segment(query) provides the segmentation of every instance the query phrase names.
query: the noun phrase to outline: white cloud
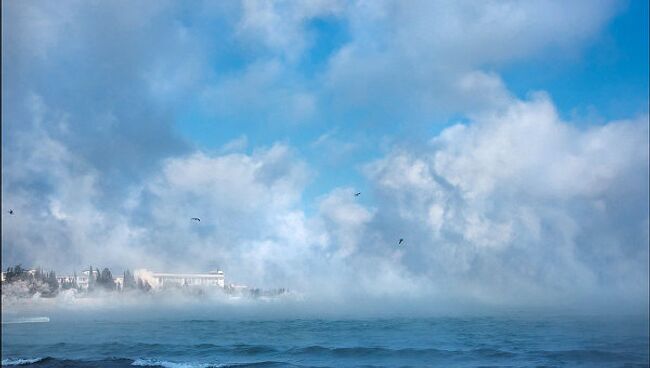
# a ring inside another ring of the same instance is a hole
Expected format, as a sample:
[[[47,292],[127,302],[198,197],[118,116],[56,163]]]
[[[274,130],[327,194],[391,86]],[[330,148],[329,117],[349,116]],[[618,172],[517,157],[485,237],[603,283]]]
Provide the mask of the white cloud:
[[[285,123],[300,123],[313,117],[317,110],[317,102],[311,91],[299,82],[293,74],[288,72],[281,63],[275,60],[249,64],[245,70],[223,78],[219,83],[207,86],[201,93],[201,103],[209,113],[221,118],[238,119],[243,118],[256,121],[269,121]],[[246,114],[241,113],[246,110]]]
[[[586,196],[597,196],[614,184],[616,179],[647,158],[643,136],[639,135],[643,122],[616,122],[600,127],[592,127],[583,132],[561,121],[551,102],[543,94],[534,96],[530,102],[516,101],[507,108],[479,117],[483,123],[469,127],[460,125],[446,130],[432,142],[433,146],[446,147],[433,157],[435,170],[469,196],[480,196],[498,191],[505,184],[511,189],[535,195]],[[618,146],[624,141],[629,143],[624,146]]]
[[[521,59],[541,56],[545,51],[556,50],[553,54],[576,54],[591,38],[595,36],[618,9],[616,2],[574,2],[569,6],[561,2],[498,2],[488,1],[479,3],[431,1],[404,2],[385,1],[371,3],[357,2],[347,8],[344,16],[349,24],[350,40],[332,56],[324,78],[328,91],[339,104],[348,108],[390,106],[385,112],[398,113],[390,118],[404,116],[426,118],[436,114],[473,111],[503,103],[508,94],[498,76],[483,70]]]
[[[548,55],[577,55],[619,10],[619,2],[542,2],[488,1],[479,3],[432,1],[363,1],[347,2],[324,0],[305,2],[283,1],[246,1],[234,4],[202,4],[186,8],[179,3],[146,1],[136,4],[117,2],[92,4],[70,1],[51,7],[43,1],[8,5],[7,39],[12,45],[7,65],[11,75],[18,75],[17,71],[54,66],[92,72],[86,79],[92,86],[101,85],[107,90],[140,90],[161,107],[200,100],[205,111],[222,120],[245,120],[248,125],[261,120],[271,124],[317,120],[323,111],[342,112],[365,110],[383,124],[392,123],[394,119],[427,121],[448,113],[475,111],[504,103],[509,94],[492,70],[513,61],[536,57],[556,58]],[[321,44],[319,30],[311,27],[311,21],[330,18],[342,38]],[[43,65],[29,56],[49,54],[50,61]],[[82,53],[71,65],[66,55]],[[314,49],[318,53],[323,60],[311,60]],[[111,37],[105,39],[103,29],[111,29]],[[126,80],[134,85],[118,86]],[[76,85],[70,90],[86,90]]]
[[[427,152],[398,150],[367,166],[366,170],[382,201],[376,210],[386,218],[380,220],[394,225],[382,231],[400,231],[410,235],[408,250],[414,256],[402,260],[414,272],[422,272],[432,279],[459,285],[463,288],[480,290],[480,295],[493,301],[552,300],[602,294],[601,302],[612,295],[642,301],[647,298],[647,233],[640,230],[648,220],[648,121],[646,116],[632,121],[619,121],[596,127],[576,128],[559,119],[552,104],[544,94],[538,94],[528,101],[514,101],[506,108],[476,115],[471,124],[452,126],[433,139]],[[417,270],[417,259],[426,259],[427,270]]]
[[[334,255],[338,257],[347,257],[358,251],[359,248],[364,246],[369,239],[367,226],[373,216],[373,211],[367,209],[355,202],[352,188],[340,188],[330,193],[320,201],[319,208],[319,213],[325,223],[325,227],[332,238],[332,242],[336,245],[336,252]]]
[[[241,135],[239,137],[227,142],[221,147],[220,152],[223,153],[231,153],[243,151],[248,147],[248,139],[246,135]]]
[[[282,144],[255,150],[250,154],[197,152],[164,160],[159,170],[129,190],[130,195],[111,207],[101,203],[105,189],[99,185],[97,172],[80,159],[71,155],[64,145],[40,127],[23,137],[21,162],[10,160],[5,169],[13,174],[3,187],[3,198],[10,198],[17,215],[3,215],[3,242],[15,248],[3,248],[4,255],[16,248],[36,263],[69,273],[69,267],[88,265],[175,270],[225,268],[231,280],[263,286],[288,287],[312,293],[312,297],[333,301],[360,298],[410,298],[414,300],[461,298],[496,304],[566,303],[617,298],[637,305],[647,296],[648,184],[648,117],[578,129],[559,119],[551,102],[542,93],[527,101],[514,101],[505,108],[476,115],[470,124],[451,126],[432,139],[428,150],[397,149],[365,167],[376,199],[371,209],[359,202],[351,188],[338,188],[317,200],[317,212],[308,216],[300,198],[313,173],[292,148]],[[36,123],[61,116],[35,98],[32,108]],[[36,197],[25,186],[25,180],[50,188]],[[406,243],[398,247],[397,239],[405,237]],[[189,221],[190,217],[201,217],[201,223]]]
[[[277,55],[292,63],[296,61],[311,44],[305,29],[305,23],[311,19],[322,16],[330,16],[339,14],[344,8],[343,2],[336,0],[320,0],[303,3],[292,1],[270,1],[247,0],[243,2],[243,12],[237,26],[237,34],[244,40],[256,41],[267,47]]]
[[[5,161],[4,170],[11,174],[3,177],[3,206],[15,208],[15,215],[2,217],[3,225],[3,254],[14,259],[23,259],[48,267],[56,267],[65,272],[77,267],[101,260],[109,264],[115,264],[120,260],[131,261],[145,256],[136,248],[130,248],[131,238],[137,235],[140,229],[129,226],[125,216],[112,217],[111,213],[99,207],[103,192],[99,187],[99,172],[81,158],[74,156],[65,145],[45,129],[62,115],[44,104],[40,97],[34,95],[28,107],[32,113],[30,124],[33,128],[28,132],[17,134],[16,146],[20,150],[12,152],[10,160]]]
[[[182,18],[173,3],[142,2],[123,12],[123,5],[71,3],[51,8],[45,3],[7,4],[10,50],[7,55],[9,120],[3,126],[3,165],[3,254],[67,272],[69,266],[95,265],[193,270],[223,267],[232,279],[264,286],[292,286],[331,297],[424,298],[466,297],[499,304],[601,299],[647,300],[648,250],[648,117],[580,128],[560,119],[548,96],[538,94],[525,101],[516,100],[495,70],[515,60],[549,57],[548,52],[576,55],[618,10],[614,2],[399,2],[395,1],[321,2],[247,2],[239,6],[204,4],[207,16],[187,8]],[[365,168],[374,191],[372,208],[354,199],[351,188],[338,188],[320,197],[310,213],[301,196],[315,172],[288,144],[275,144],[249,152],[246,135],[227,143],[218,154],[169,148],[179,144],[170,132],[174,116],[189,100],[224,121],[242,121],[272,129],[274,123],[315,121],[327,110],[326,132],[311,145],[332,160],[372,144],[372,129],[352,138],[337,119],[365,108],[379,124],[402,124],[407,130],[419,122],[460,110],[472,122],[447,128],[422,149],[409,146],[391,151]],[[314,70],[304,62],[316,44],[310,20],[333,16],[345,34]],[[214,34],[214,24],[235,30]],[[25,112],[17,107],[25,100],[31,101]],[[15,216],[7,216],[5,206],[15,208]],[[114,30],[110,38],[101,38],[105,29]],[[32,87],[41,97],[27,98]],[[399,238],[407,239],[403,247],[396,246]],[[188,220],[200,216],[200,224]]]

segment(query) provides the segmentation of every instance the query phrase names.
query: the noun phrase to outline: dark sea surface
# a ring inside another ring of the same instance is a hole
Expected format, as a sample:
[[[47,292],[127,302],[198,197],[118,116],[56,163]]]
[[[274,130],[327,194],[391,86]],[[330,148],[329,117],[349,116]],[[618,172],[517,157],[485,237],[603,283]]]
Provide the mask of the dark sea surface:
[[[340,320],[220,320],[166,319],[142,321],[72,320],[34,323],[22,322],[2,325],[2,366],[19,365],[29,367],[121,367],[138,366],[161,367],[649,367],[648,317],[556,317],[502,317]]]

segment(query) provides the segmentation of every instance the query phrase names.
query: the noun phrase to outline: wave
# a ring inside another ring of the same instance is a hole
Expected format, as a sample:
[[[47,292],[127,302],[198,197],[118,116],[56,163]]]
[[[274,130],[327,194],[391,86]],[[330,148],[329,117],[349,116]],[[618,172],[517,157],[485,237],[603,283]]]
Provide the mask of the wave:
[[[329,347],[316,345],[286,349],[275,348],[263,345],[234,345],[222,346],[210,344],[199,344],[192,347],[203,349],[223,349],[240,356],[243,361],[220,361],[212,358],[207,361],[198,361],[187,355],[185,359],[179,355],[167,355],[177,357],[179,361],[154,358],[157,354],[132,355],[133,359],[123,357],[129,353],[116,357],[97,360],[78,360],[49,357],[43,358],[14,358],[2,360],[2,366],[25,366],[37,368],[82,367],[122,368],[130,367],[177,368],[260,368],[301,367],[309,361],[339,365],[344,361],[348,362],[353,361],[357,363],[388,362],[394,359],[410,361],[447,363],[465,361],[477,361],[504,362],[518,359],[550,363],[551,365],[578,362],[625,362],[631,367],[635,363],[646,362],[640,366],[647,366],[647,355],[634,353],[612,352],[597,350],[547,350],[525,351],[518,353],[485,347],[466,350],[450,350],[430,348],[408,348],[394,349],[383,347]],[[272,360],[264,360],[252,357],[248,358],[243,356],[269,353]],[[156,347],[171,350],[171,345],[163,344],[149,344]],[[286,361],[276,361],[285,360],[302,363],[292,364]]]
[[[50,321],[49,317],[25,317],[23,318],[17,318],[12,320],[2,321],[2,324],[12,324],[31,323],[43,323],[50,322]]]
[[[133,366],[154,367],[173,368],[209,368],[218,367],[220,366],[212,364],[194,363],[172,362],[168,361],[152,359],[137,359],[130,364]]]
[[[114,358],[99,360],[89,361],[66,359],[59,359],[51,357],[47,357],[43,358],[23,359],[2,359],[2,366],[26,366],[44,368],[83,368],[95,367],[108,368],[115,368],[130,367],[132,360],[123,358]]]
[[[255,360],[254,356],[265,357],[286,358],[292,361],[296,358],[307,359],[315,358],[335,361],[339,359],[350,360],[369,358],[373,359],[398,358],[432,361],[445,361],[449,359],[467,358],[471,360],[476,358],[505,359],[514,358],[516,354],[501,350],[484,348],[471,350],[449,350],[430,348],[410,348],[394,349],[383,347],[329,347],[317,345],[284,349],[263,345],[248,345],[244,344],[228,345],[218,345],[206,343],[184,346],[169,344],[125,344],[113,342],[101,344],[94,344],[92,350],[109,357],[112,352],[120,351],[122,356],[141,357],[134,360],[125,358],[112,358],[100,361],[92,361],[62,360],[50,357],[44,358],[3,360],[3,366],[18,365],[30,365],[36,367],[79,367],[83,366],[112,367],[138,366],[145,367],[176,368],[202,368],[287,367],[292,365],[286,362],[272,361],[234,362],[222,363],[192,361],[192,357],[218,352],[240,357],[245,360],[247,355]],[[57,343],[49,347],[58,351],[81,351],[88,348],[88,344]],[[171,361],[153,357],[162,355],[178,357],[180,361]],[[184,361],[183,357],[190,361]]]
[[[44,359],[45,358],[40,358],[22,359],[18,358],[20,359],[2,359],[1,365],[4,366],[29,365],[38,362]]]
[[[294,348],[287,351],[287,353],[298,355],[326,355],[336,357],[363,357],[367,356],[378,357],[402,357],[425,358],[446,358],[461,355],[471,355],[493,358],[512,358],[517,354],[506,351],[495,349],[484,348],[469,350],[450,350],[430,348],[420,348],[422,349],[411,348],[393,349],[381,347],[335,347],[337,348],[325,347],[316,345],[300,348]]]
[[[235,344],[223,345],[209,343],[205,343],[185,345],[162,343],[134,343],[108,342],[91,344],[85,343],[78,343],[59,342],[44,346],[50,351],[57,351],[67,355],[66,353],[74,353],[86,351],[92,351],[96,352],[102,356],[110,356],[116,352],[120,352],[121,356],[142,357],[154,357],[171,353],[181,356],[190,356],[198,354],[212,354],[216,353],[231,354],[242,356],[253,356],[283,352],[274,347],[266,345]],[[13,344],[14,348],[25,349],[29,348],[30,344]]]
[[[182,357],[189,357],[208,354],[225,354],[237,356],[275,356],[279,355],[288,356],[314,357],[321,356],[336,358],[391,357],[405,357],[425,359],[457,357],[512,358],[518,354],[498,349],[482,348],[470,350],[450,350],[431,348],[398,348],[376,347],[332,347],[316,345],[303,347],[284,348],[265,345],[258,345],[240,344],[224,345],[205,343],[187,345],[152,343],[130,343],[111,342],[96,344],[85,344],[60,342],[46,347],[51,350],[77,352],[86,350],[95,351],[104,356],[109,356],[114,352],[120,352],[121,356],[142,357],[154,357],[162,355]],[[150,364],[151,359],[142,358],[137,360],[138,365]]]
[[[264,345],[252,345],[241,344],[237,345],[233,345],[229,347],[232,353],[249,355],[266,354],[275,353],[279,350],[272,347]]]
[[[153,359],[137,359],[130,365],[135,366],[153,367],[172,368],[250,368],[281,367],[287,367],[291,366],[296,367],[301,367],[292,364],[281,362],[269,361],[245,363],[223,363],[219,364],[207,363],[177,362],[173,362]]]
[[[590,361],[594,362],[613,361],[623,361],[634,356],[630,353],[624,353],[607,351],[588,349],[583,350],[571,350],[549,351],[532,351],[531,354],[536,355],[540,355],[551,359],[563,361],[578,361],[583,362]]]
[[[99,360],[83,360],[61,359],[50,357],[42,358],[24,359],[20,358],[14,359],[2,359],[2,366],[27,366],[45,368],[57,368],[61,367],[72,368],[82,367],[123,368],[136,366],[158,368],[261,368],[294,367],[299,368],[303,366],[283,362],[273,361],[249,362],[215,363],[183,362],[177,362],[155,359],[138,359],[114,358]]]

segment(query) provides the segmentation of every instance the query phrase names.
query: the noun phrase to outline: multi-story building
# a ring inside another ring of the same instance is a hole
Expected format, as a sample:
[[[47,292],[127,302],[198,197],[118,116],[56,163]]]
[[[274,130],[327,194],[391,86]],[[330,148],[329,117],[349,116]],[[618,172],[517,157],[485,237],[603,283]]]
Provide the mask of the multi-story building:
[[[223,288],[225,284],[225,280],[224,271],[216,270],[206,273],[197,274],[191,273],[186,274],[166,273],[152,273],[152,276],[155,281],[155,285],[152,286],[161,288],[173,286],[214,286]]]
[[[140,278],[154,288],[191,286],[202,287],[219,287],[224,288],[225,282],[224,271],[217,270],[206,273],[150,273],[143,269],[140,273],[136,273],[136,279]],[[66,284],[76,283],[77,288],[84,290],[88,289],[90,270],[85,270],[76,276],[62,276],[56,277],[60,287]],[[113,279],[117,290],[122,290],[124,287],[124,278],[120,276]],[[96,279],[99,273],[99,270],[92,270],[93,278]]]
[[[76,283],[79,288],[82,289],[87,289],[89,285],[89,280],[90,270],[83,270],[80,275],[77,275],[76,279]],[[99,274],[99,270],[93,269],[92,272],[92,277],[96,280]]]
[[[74,276],[57,276],[57,280],[60,287],[64,284],[72,284],[75,280]]]

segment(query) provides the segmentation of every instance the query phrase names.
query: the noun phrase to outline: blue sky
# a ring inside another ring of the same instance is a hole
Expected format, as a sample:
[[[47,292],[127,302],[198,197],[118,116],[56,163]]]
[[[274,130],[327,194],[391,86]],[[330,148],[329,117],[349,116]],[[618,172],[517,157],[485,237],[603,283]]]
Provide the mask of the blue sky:
[[[579,126],[601,124],[613,120],[648,114],[648,4],[641,1],[619,2],[612,11],[612,18],[575,49],[569,50],[550,47],[540,50],[529,58],[483,65],[485,69],[498,73],[510,92],[523,99],[533,91],[547,91],[553,100],[561,116]],[[214,117],[191,98],[175,118],[176,129],[192,143],[203,149],[217,149],[227,142],[245,136],[252,147],[271,144],[280,140],[289,142],[319,167],[318,178],[306,191],[306,203],[311,203],[318,196],[337,186],[348,185],[364,188],[363,176],[359,174],[359,165],[382,154],[375,143],[387,136],[399,140],[409,140],[432,135],[465,118],[463,111],[451,111],[419,117],[417,124],[399,124],[399,117],[389,115],[391,107],[374,105],[364,109],[329,110],[322,116],[314,116],[293,124],[286,124],[270,114],[247,111],[236,116]],[[290,71],[300,85],[319,91],[319,76],[325,71],[329,59],[350,40],[348,25],[344,19],[326,14],[305,22],[303,31],[311,43],[298,62],[291,66]],[[266,59],[273,59],[274,54],[244,49],[220,35],[228,29],[214,27],[213,33],[204,35],[223,48],[211,55],[210,66],[216,76],[237,74],[245,70],[247,65]],[[320,153],[314,152],[311,146],[319,137],[333,133],[344,136],[343,140],[358,141],[362,139],[373,140],[342,162],[334,164],[322,160]],[[382,113],[375,114],[375,110],[389,108],[387,116]],[[372,129],[365,129],[363,124],[372,124]],[[185,23],[191,28],[192,19]],[[327,105],[328,96],[321,100]]]
[[[244,281],[266,286],[289,285],[298,289],[315,284],[336,295],[336,288],[328,288],[330,269],[338,270],[334,285],[354,284],[364,296],[388,294],[461,297],[486,303],[563,300],[608,300],[609,294],[647,305],[648,179],[648,3],[643,1],[563,2],[326,1],[287,1],[177,2],[3,2],[2,162],[3,166],[3,267],[16,262],[70,270],[103,262],[112,268],[189,269],[219,266]],[[395,248],[394,241],[406,237],[409,248]],[[186,219],[201,216],[201,228]],[[568,282],[574,282],[580,292],[572,292]]]
[[[634,114],[648,114],[648,45],[650,41],[648,35],[648,3],[641,1],[631,1],[623,4],[619,14],[609,22],[605,28],[576,55],[550,55],[549,60],[536,60],[531,63],[522,63],[502,70],[502,74],[509,87],[519,95],[524,96],[531,89],[543,89],[550,93],[563,116],[569,118],[582,115],[594,115],[595,121],[591,122],[585,119],[584,123],[601,123],[606,119],[617,119]]]

